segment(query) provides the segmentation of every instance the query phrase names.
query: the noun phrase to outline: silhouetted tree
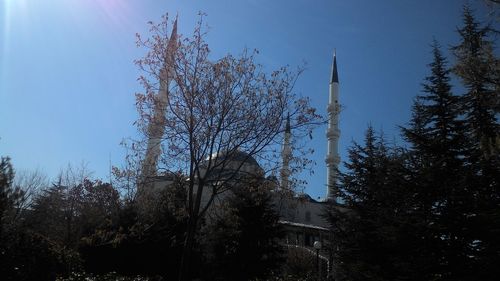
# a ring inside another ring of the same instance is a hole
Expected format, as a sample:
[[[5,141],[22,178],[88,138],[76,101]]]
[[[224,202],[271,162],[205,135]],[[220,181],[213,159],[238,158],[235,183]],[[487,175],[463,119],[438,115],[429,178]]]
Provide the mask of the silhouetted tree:
[[[13,186],[14,171],[10,162],[10,158],[1,157],[0,162],[0,239],[3,235],[4,231],[9,227],[10,217],[15,210],[16,201],[22,196],[22,191],[14,189]]]
[[[161,165],[142,169],[154,174],[159,169],[180,170],[188,178],[186,189],[187,195],[186,206],[188,221],[183,253],[180,280],[189,279],[191,254],[201,220],[218,194],[232,188],[231,182],[241,169],[241,165],[228,173],[227,167],[234,156],[244,152],[247,159],[242,159],[242,165],[252,157],[274,156],[272,148],[282,137],[288,112],[296,132],[302,131],[309,132],[313,124],[318,122],[319,118],[314,109],[310,107],[308,99],[299,97],[293,93],[293,86],[302,69],[294,72],[285,67],[268,74],[255,61],[256,52],[243,51],[242,56],[227,55],[217,60],[209,59],[210,50],[206,42],[201,20],[196,26],[193,36],[179,40],[175,31],[168,35],[168,18],[164,17],[161,23],[151,25],[151,38],[143,40],[139,35],[137,45],[145,47],[148,51],[143,59],[137,60],[137,65],[146,74],[139,78],[146,92],[137,94],[137,107],[141,118],[136,123],[149,141],[155,139],[154,149],[161,152],[160,161],[150,161]],[[146,146],[143,142],[135,144],[136,152],[146,152],[143,158],[146,165],[150,162]],[[202,202],[202,194],[209,194],[209,200]],[[268,157],[269,162],[279,162],[276,158]],[[153,130],[150,124],[155,124]],[[153,145],[148,141],[148,146]]]
[[[441,53],[438,43],[435,41],[432,46],[433,62],[429,64],[430,74],[423,85],[423,94],[417,96],[413,109],[413,115],[408,127],[402,128],[403,136],[411,146],[408,154],[411,160],[409,167],[410,175],[414,185],[414,195],[413,216],[419,224],[419,230],[421,234],[420,245],[422,256],[421,272],[423,279],[446,280],[460,280],[467,279],[466,274],[471,272],[471,253],[468,249],[468,245],[471,241],[468,223],[468,217],[474,207],[473,198],[464,183],[465,164],[463,160],[466,149],[465,129],[464,123],[461,119],[462,111],[460,98],[452,93],[449,74],[445,59]]]
[[[10,163],[9,158],[2,158],[0,164],[0,274],[2,280],[54,280],[57,275],[66,274],[78,268],[79,260],[77,253],[58,244],[35,232],[28,223],[25,223],[24,219],[31,211],[19,217],[20,208],[24,207],[24,201],[26,198],[23,191],[19,186],[14,189],[13,185],[14,171]]]
[[[104,183],[98,180],[94,181],[87,179],[83,179],[83,181],[75,185],[67,186],[58,183],[51,187],[44,190],[35,196],[31,210],[26,216],[27,224],[36,232],[45,236],[54,242],[64,245],[73,249],[77,249],[78,245],[83,237],[90,235],[98,228],[106,224],[116,216],[120,205],[119,194],[110,184]]]
[[[333,239],[332,246],[335,278],[339,280],[395,280],[405,278],[411,279],[412,270],[411,266],[414,250],[412,241],[411,226],[409,222],[408,213],[411,208],[403,163],[403,158],[399,152],[387,147],[382,137],[377,137],[370,126],[366,132],[364,145],[354,144],[349,150],[349,161],[345,164],[347,169],[346,173],[341,174],[341,182],[339,192],[340,205],[332,205],[327,215],[332,227]]]
[[[466,134],[468,142],[468,149],[464,159],[467,165],[466,182],[467,191],[474,200],[474,208],[466,214],[470,223],[470,229],[473,233],[467,245],[471,257],[476,260],[475,269],[476,277],[485,280],[492,280],[500,274],[500,270],[497,265],[500,261],[500,239],[498,235],[500,228],[500,163],[499,159],[500,145],[500,126],[498,122],[500,91],[500,70],[498,58],[494,54],[494,44],[492,37],[497,33],[488,25],[482,26],[476,19],[469,8],[465,6],[463,16],[463,26],[458,30],[461,42],[452,48],[456,60],[456,64],[453,69],[455,74],[459,77],[466,90],[463,99],[463,107],[465,115]]]
[[[500,98],[498,90],[499,80],[499,66],[498,59],[494,56],[493,49],[494,44],[490,37],[496,32],[488,25],[483,27],[474,17],[470,8],[465,6],[463,16],[464,26],[458,30],[461,39],[460,43],[452,48],[454,54],[457,62],[453,69],[454,73],[459,77],[466,90],[463,103],[468,136],[470,140],[471,149],[470,162],[475,162],[489,158],[490,155],[498,154],[498,131],[499,127],[496,115],[498,112],[498,99]]]
[[[273,203],[269,188],[265,183],[253,183],[246,187],[235,188],[232,195],[226,201],[221,216],[213,221],[208,220],[209,225],[204,236],[204,240],[208,245],[206,250],[209,259],[208,267],[212,269],[215,280],[250,280],[266,278],[274,271],[278,271],[281,263],[283,251],[279,242],[284,233],[279,222],[279,216]]]
[[[180,263],[179,258],[182,252],[182,244],[186,228],[186,215],[184,207],[186,198],[185,185],[185,178],[181,175],[175,175],[173,183],[164,186],[156,193],[156,197],[148,197],[147,200],[142,200],[140,205],[136,202],[125,200],[120,206],[119,210],[115,216],[111,217],[109,223],[96,228],[92,234],[83,238],[83,242],[79,249],[84,259],[85,270],[92,273],[103,274],[109,272],[117,272],[124,275],[134,276],[139,274],[143,276],[163,276],[169,280],[177,276]],[[199,256],[199,252],[195,250],[195,257]],[[196,264],[198,268],[202,267]]]

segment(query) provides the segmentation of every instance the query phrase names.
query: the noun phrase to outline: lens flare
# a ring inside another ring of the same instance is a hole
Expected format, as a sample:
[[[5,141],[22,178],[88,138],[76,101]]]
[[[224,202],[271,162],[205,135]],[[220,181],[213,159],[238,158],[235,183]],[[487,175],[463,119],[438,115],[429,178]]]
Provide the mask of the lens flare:
[[[87,1],[78,1],[79,7],[73,12],[78,12],[82,10],[91,11],[101,17],[105,21],[115,26],[122,26],[127,25],[129,16],[130,18],[130,9],[128,5],[126,0],[89,0]]]
[[[0,0],[0,22],[1,26],[0,33],[0,77],[4,76],[3,75],[4,69],[8,56],[9,46],[13,22],[14,19],[19,20],[26,16],[27,8],[27,0]]]
[[[24,0],[0,0],[0,78],[4,73],[5,69],[14,38],[21,32],[28,35],[36,29],[40,29],[46,22],[50,22],[53,18],[47,19],[47,14],[59,20],[63,21],[68,25],[80,30],[86,29],[90,22],[97,23],[103,27],[107,27],[115,31],[120,30],[137,30],[130,25],[133,25],[132,17],[137,13],[136,8],[132,8],[127,0],[56,0],[46,1]]]
[[[96,4],[98,4],[102,10],[105,15],[115,23],[120,24],[121,24],[126,20],[126,16],[127,6],[125,5],[125,1],[121,0],[96,0]]]

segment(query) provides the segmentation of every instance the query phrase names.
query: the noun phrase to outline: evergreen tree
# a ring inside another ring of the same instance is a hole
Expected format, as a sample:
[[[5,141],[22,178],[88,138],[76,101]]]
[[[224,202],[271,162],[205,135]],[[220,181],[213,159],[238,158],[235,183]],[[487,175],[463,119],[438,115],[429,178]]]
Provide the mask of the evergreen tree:
[[[414,233],[407,227],[411,226],[407,221],[408,200],[407,196],[402,155],[397,151],[387,147],[382,137],[377,137],[370,126],[365,134],[365,142],[363,146],[355,143],[349,150],[349,161],[346,165],[348,171],[341,175],[341,188],[338,196],[344,203],[340,206],[332,206],[328,215],[334,237],[332,248],[334,255],[335,278],[339,280],[397,280],[402,279],[411,280],[412,249],[411,236],[406,233]]]
[[[468,218],[474,208],[472,196],[464,184],[464,169],[463,158],[465,149],[464,130],[464,124],[460,119],[461,113],[460,98],[452,94],[449,73],[444,56],[442,55],[438,45],[435,41],[432,47],[433,61],[429,66],[431,72],[423,86],[423,94],[418,96],[413,107],[413,115],[408,128],[402,128],[403,135],[411,146],[409,154],[411,160],[408,171],[414,182],[414,211],[413,215],[422,234],[421,248],[427,256],[426,265],[422,265],[427,271],[427,279],[446,280],[468,280],[472,262],[469,244],[471,240],[470,229]]]
[[[58,183],[51,187],[43,190],[35,196],[31,207],[31,211],[25,218],[26,224],[34,231],[56,243],[60,244],[73,249],[77,249],[83,237],[92,235],[94,231],[108,224],[117,215],[120,203],[118,191],[113,188],[110,184],[104,183],[99,180],[92,181],[85,178],[81,183],[69,186],[65,186]]]
[[[282,246],[278,243],[284,234],[279,222],[279,215],[276,211],[268,187],[261,183],[257,184],[253,183],[250,187],[233,189],[234,194],[227,198],[225,207],[221,217],[208,224],[206,238],[208,262],[215,280],[253,280],[268,277],[274,270],[278,270],[283,259],[282,254]]]
[[[458,30],[461,40],[459,44],[452,49],[457,61],[453,71],[460,79],[466,90],[464,95],[463,106],[465,113],[466,134],[469,148],[465,156],[467,167],[466,187],[474,199],[474,211],[469,214],[470,227],[473,232],[469,247],[473,252],[472,256],[476,259],[476,271],[482,280],[491,280],[500,274],[498,266],[500,262],[500,160],[499,156],[500,148],[500,141],[498,117],[499,111],[500,89],[499,61],[494,54],[492,35],[496,33],[489,25],[482,26],[474,17],[470,9],[466,6],[463,18],[464,26]]]
[[[466,93],[462,96],[457,96],[452,93],[450,82],[450,71],[437,43],[433,44],[433,62],[429,64],[430,73],[423,84],[423,93],[416,98],[413,108],[413,115],[408,127],[402,129],[403,138],[411,145],[408,150],[398,152],[385,146],[382,139],[374,135],[373,129],[368,128],[364,145],[354,144],[349,151],[349,161],[346,165],[347,172],[341,175],[341,186],[339,194],[342,204],[332,206],[328,213],[335,239],[332,248],[334,254],[336,279],[343,280],[494,280],[500,273],[500,235],[499,141],[498,106],[500,84],[499,63],[493,52],[492,28],[480,26],[466,7],[464,13],[464,27],[458,30],[463,41],[453,49],[457,62],[453,69],[465,87]]]
[[[460,43],[452,48],[455,57],[457,62],[453,69],[454,73],[459,77],[466,90],[463,104],[468,136],[471,142],[471,147],[473,150],[470,161],[475,162],[482,158],[487,158],[496,152],[495,150],[499,127],[496,116],[498,112],[496,107],[499,97],[497,88],[500,81],[498,81],[498,59],[494,56],[493,49],[494,43],[489,37],[496,32],[488,25],[483,27],[474,17],[469,7],[465,7],[463,15],[464,26],[458,30],[461,39]]]
[[[29,225],[25,225],[24,219],[15,220],[16,215],[19,211],[22,201],[25,200],[24,193],[21,189],[13,186],[14,171],[10,163],[10,159],[2,157],[0,160],[0,275],[2,280],[54,280],[57,274],[62,275],[78,267],[79,260],[78,256],[75,252],[65,248],[51,241],[44,236],[34,232]]]
[[[169,280],[178,274],[179,258],[182,252],[182,243],[186,228],[186,220],[184,207],[186,195],[184,177],[174,174],[173,183],[165,185],[150,197],[142,198],[140,202],[132,201],[122,202],[116,215],[107,217],[109,224],[98,224],[93,227],[94,231],[91,235],[83,238],[79,250],[84,260],[84,267],[87,272],[102,274],[109,272],[116,272],[124,275],[161,276]],[[196,266],[192,269],[198,271],[201,267],[199,261],[199,253],[198,248],[195,252]],[[114,205],[106,204],[104,210],[114,210]],[[91,200],[89,208],[99,208],[101,204],[93,205]],[[84,216],[84,222],[89,222],[88,216]],[[200,275],[197,271],[192,275]]]
[[[14,172],[10,163],[10,159],[2,157],[0,160],[0,239],[2,239],[5,226],[7,218],[8,212],[13,208],[15,195],[12,186],[14,176]]]

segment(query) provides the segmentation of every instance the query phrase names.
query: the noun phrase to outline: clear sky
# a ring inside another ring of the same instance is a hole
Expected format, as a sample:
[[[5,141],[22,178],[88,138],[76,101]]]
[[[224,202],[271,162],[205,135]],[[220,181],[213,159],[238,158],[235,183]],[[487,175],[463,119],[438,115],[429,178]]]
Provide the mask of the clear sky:
[[[333,49],[337,50],[340,86],[340,101],[342,105],[340,154],[346,160],[346,151],[352,140],[362,140],[363,133],[370,122],[376,129],[383,129],[390,140],[398,135],[397,126],[407,122],[413,97],[420,92],[422,80],[428,72],[426,65],[431,61],[429,44],[435,37],[446,49],[459,40],[455,30],[461,23],[462,0],[240,0],[0,0],[0,156],[10,156],[16,170],[39,169],[52,178],[69,163],[77,164],[85,160],[96,176],[108,181],[110,161],[118,166],[123,159],[123,150],[119,144],[122,139],[137,134],[133,122],[137,117],[134,105],[134,93],[142,90],[136,79],[140,73],[132,61],[144,53],[135,46],[135,33],[147,34],[147,21],[158,21],[165,12],[179,15],[179,32],[190,35],[200,10],[207,13],[207,22],[210,27],[208,39],[214,58],[230,53],[239,53],[244,47],[260,49],[258,61],[270,69],[285,65],[297,66],[307,61],[307,70],[297,83],[296,90],[304,96],[309,96],[320,113],[325,114],[328,97],[328,85]],[[311,144],[317,152],[312,156],[316,162],[314,175],[305,177],[310,182],[305,191],[315,197],[324,196],[326,179],[325,155],[326,151],[325,126],[316,130]],[[488,19],[488,12],[479,0],[469,0],[480,19]]]

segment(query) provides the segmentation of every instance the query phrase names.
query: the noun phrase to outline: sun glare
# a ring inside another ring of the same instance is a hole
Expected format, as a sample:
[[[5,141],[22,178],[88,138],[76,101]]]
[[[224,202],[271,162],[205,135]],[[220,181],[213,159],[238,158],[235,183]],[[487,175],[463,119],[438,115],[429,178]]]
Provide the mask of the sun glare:
[[[27,0],[0,0],[0,14],[2,21],[2,25],[3,27],[2,32],[4,36],[9,33],[14,16],[22,16],[26,13],[27,9]],[[1,38],[4,39],[6,38]]]
[[[99,12],[104,16],[106,20],[108,20],[113,24],[118,25],[122,25],[126,24],[127,19],[129,15],[129,8],[127,5],[126,1],[122,0],[92,0],[85,3],[87,5],[91,5],[93,9],[95,9]]]
[[[9,44],[12,25],[12,21],[18,13],[23,13],[26,9],[26,0],[0,0],[0,22],[1,26],[0,33],[0,55],[5,59],[1,59],[0,63],[6,60],[6,55],[8,50]],[[1,64],[0,67],[4,68]]]

